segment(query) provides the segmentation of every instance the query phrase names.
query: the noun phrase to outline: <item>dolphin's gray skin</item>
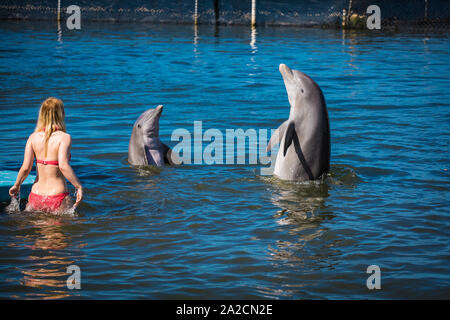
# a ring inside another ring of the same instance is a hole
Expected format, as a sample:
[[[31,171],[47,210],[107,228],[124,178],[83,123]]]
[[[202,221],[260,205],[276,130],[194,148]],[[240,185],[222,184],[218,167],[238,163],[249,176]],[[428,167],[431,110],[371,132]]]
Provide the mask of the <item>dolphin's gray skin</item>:
[[[324,97],[320,88],[308,75],[296,70],[292,70],[284,64],[280,64],[279,69],[284,81],[287,92],[290,105],[290,114],[288,120],[283,123],[274,133],[271,138],[267,147],[267,151],[280,142],[280,148],[277,155],[274,171],[274,175],[283,180],[289,180],[304,181],[317,179],[329,171],[330,165],[330,132],[328,114]]]
[[[143,166],[147,165],[151,165],[160,167],[167,163],[171,164],[170,158],[171,152],[170,148],[159,140],[159,121],[164,106],[160,105],[153,109],[149,109],[141,114],[134,124],[128,148],[128,162],[133,165]]]

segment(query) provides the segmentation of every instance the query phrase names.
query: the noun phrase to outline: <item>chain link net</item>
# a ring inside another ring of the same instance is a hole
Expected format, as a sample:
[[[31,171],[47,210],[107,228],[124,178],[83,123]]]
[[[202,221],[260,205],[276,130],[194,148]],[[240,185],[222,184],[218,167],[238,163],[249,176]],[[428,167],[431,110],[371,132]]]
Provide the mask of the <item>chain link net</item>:
[[[284,25],[309,26],[342,27],[342,23],[345,19],[344,10],[348,16],[356,14],[359,20],[365,22],[354,25],[347,25],[347,27],[364,27],[367,15],[367,7],[374,4],[380,6],[382,27],[422,28],[447,29],[449,23],[450,1],[446,0],[402,0],[398,1],[384,0],[256,0],[256,21],[258,25]],[[155,22],[182,23],[193,23],[194,5],[196,0],[116,0],[108,1],[96,0],[92,1],[84,0],[61,0],[61,8],[63,17],[68,6],[74,4],[80,6],[83,20]],[[198,21],[203,24],[216,23],[225,25],[234,24],[250,24],[251,0],[198,0]],[[0,19],[54,20],[57,15],[57,0],[26,0],[22,1],[0,0]]]

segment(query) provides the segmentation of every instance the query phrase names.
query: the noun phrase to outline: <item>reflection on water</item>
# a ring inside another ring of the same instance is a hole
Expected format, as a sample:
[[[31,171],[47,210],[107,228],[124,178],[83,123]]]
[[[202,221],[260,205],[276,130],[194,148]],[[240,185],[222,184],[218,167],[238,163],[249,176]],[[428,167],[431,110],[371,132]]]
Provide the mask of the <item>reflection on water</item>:
[[[194,53],[197,53],[197,49],[199,37],[198,34],[198,26],[196,23],[194,26],[194,36],[193,40],[194,48]]]
[[[252,26],[251,31],[250,46],[253,51],[252,52],[254,55],[257,52],[256,39],[257,34],[255,26]]]
[[[277,247],[270,247],[270,253],[274,259],[293,261],[299,261],[303,260],[297,255],[309,244],[307,243],[318,238],[327,230],[320,224],[324,219],[331,220],[334,216],[332,212],[327,211],[326,200],[329,196],[330,184],[333,182],[326,177],[323,181],[305,182],[293,182],[283,181],[273,177],[268,179],[272,185],[273,191],[271,202],[280,209],[273,215],[278,225],[288,227],[287,232],[293,236],[292,241],[277,240]]]
[[[349,67],[350,71],[348,75],[352,75],[357,69],[358,71],[358,67],[356,63],[357,53],[357,44],[358,46],[357,38],[360,34],[353,30],[342,29],[342,50],[347,53],[348,53],[349,57],[347,63]]]
[[[24,234],[16,236],[13,242],[6,244],[10,247],[21,248],[26,248],[29,253],[23,259],[28,262],[18,269],[23,276],[17,280],[23,286],[37,289],[25,294],[24,298],[59,299],[77,295],[77,293],[67,289],[66,285],[66,281],[69,275],[66,272],[66,268],[79,260],[79,257],[74,258],[68,248],[71,244],[71,237],[66,235],[64,231],[65,227],[70,225],[71,221],[63,218],[48,214],[21,213],[22,217],[18,219],[18,223],[17,228],[25,231]],[[12,297],[18,297],[13,294]]]
[[[301,259],[297,254],[311,241],[321,236],[326,229],[319,224],[324,218],[319,210],[325,208],[325,199],[329,196],[328,192],[329,188],[327,182],[319,183],[313,182],[309,183],[297,184],[279,181],[277,184],[277,190],[273,194],[272,199],[272,203],[280,208],[276,213],[274,217],[279,225],[289,225],[288,232],[294,236],[295,242],[281,240],[277,241],[277,247],[270,247],[270,253],[274,259],[293,261],[300,261]],[[332,215],[327,215],[328,218],[332,218]]]
[[[62,30],[60,21],[58,19],[57,26],[58,24],[57,29],[58,38],[57,39],[58,43],[62,44],[63,43],[62,38]]]
[[[292,298],[297,291],[302,291],[304,287],[319,285],[320,280],[310,274],[318,270],[333,270],[336,263],[334,259],[342,254],[338,244],[343,241],[338,236],[334,236],[323,222],[329,223],[336,215],[332,208],[328,208],[327,201],[331,190],[337,186],[353,187],[359,179],[353,170],[345,166],[331,165],[331,171],[323,181],[307,182],[293,182],[283,181],[273,177],[263,179],[272,190],[271,202],[278,208],[273,216],[283,235],[273,243],[268,246],[268,254],[273,264],[279,268],[294,268],[298,274],[295,280],[284,283],[283,277],[277,280],[284,284],[276,290],[270,287],[261,287],[257,290],[268,299],[277,297]]]

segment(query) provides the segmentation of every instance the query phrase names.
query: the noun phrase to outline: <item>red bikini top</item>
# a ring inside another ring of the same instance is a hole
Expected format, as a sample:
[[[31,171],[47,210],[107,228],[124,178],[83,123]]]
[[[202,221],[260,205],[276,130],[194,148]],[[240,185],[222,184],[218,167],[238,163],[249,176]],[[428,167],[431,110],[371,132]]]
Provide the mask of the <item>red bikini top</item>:
[[[47,165],[53,165],[58,166],[59,164],[57,160],[52,161],[42,160],[38,160],[36,157],[36,163]],[[71,159],[71,154],[69,154],[69,162]]]
[[[56,161],[52,161],[40,160],[36,159],[36,163],[47,165],[54,165],[58,166],[59,164],[57,160]]]

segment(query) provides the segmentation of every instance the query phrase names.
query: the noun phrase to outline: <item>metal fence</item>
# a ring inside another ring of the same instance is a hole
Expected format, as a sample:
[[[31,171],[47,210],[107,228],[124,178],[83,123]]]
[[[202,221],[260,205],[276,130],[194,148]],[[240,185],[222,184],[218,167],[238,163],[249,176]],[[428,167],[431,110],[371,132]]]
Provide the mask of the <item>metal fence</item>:
[[[366,19],[367,15],[366,11],[368,6],[374,4],[380,6],[382,27],[410,27],[448,29],[450,1],[446,0],[402,0],[398,1],[386,0],[296,0],[163,0],[115,0],[111,1],[59,0],[63,17],[67,6],[76,5],[80,7],[83,19],[93,21],[123,21],[173,23],[182,23],[219,24],[225,25],[240,24],[246,25],[252,23],[252,3],[254,7],[254,17],[256,25],[285,25],[302,26],[355,27],[359,25],[345,24],[345,20],[353,14],[358,16],[360,21]],[[57,6],[58,0],[32,0],[16,1],[0,0],[0,19],[54,20],[57,16]]]

